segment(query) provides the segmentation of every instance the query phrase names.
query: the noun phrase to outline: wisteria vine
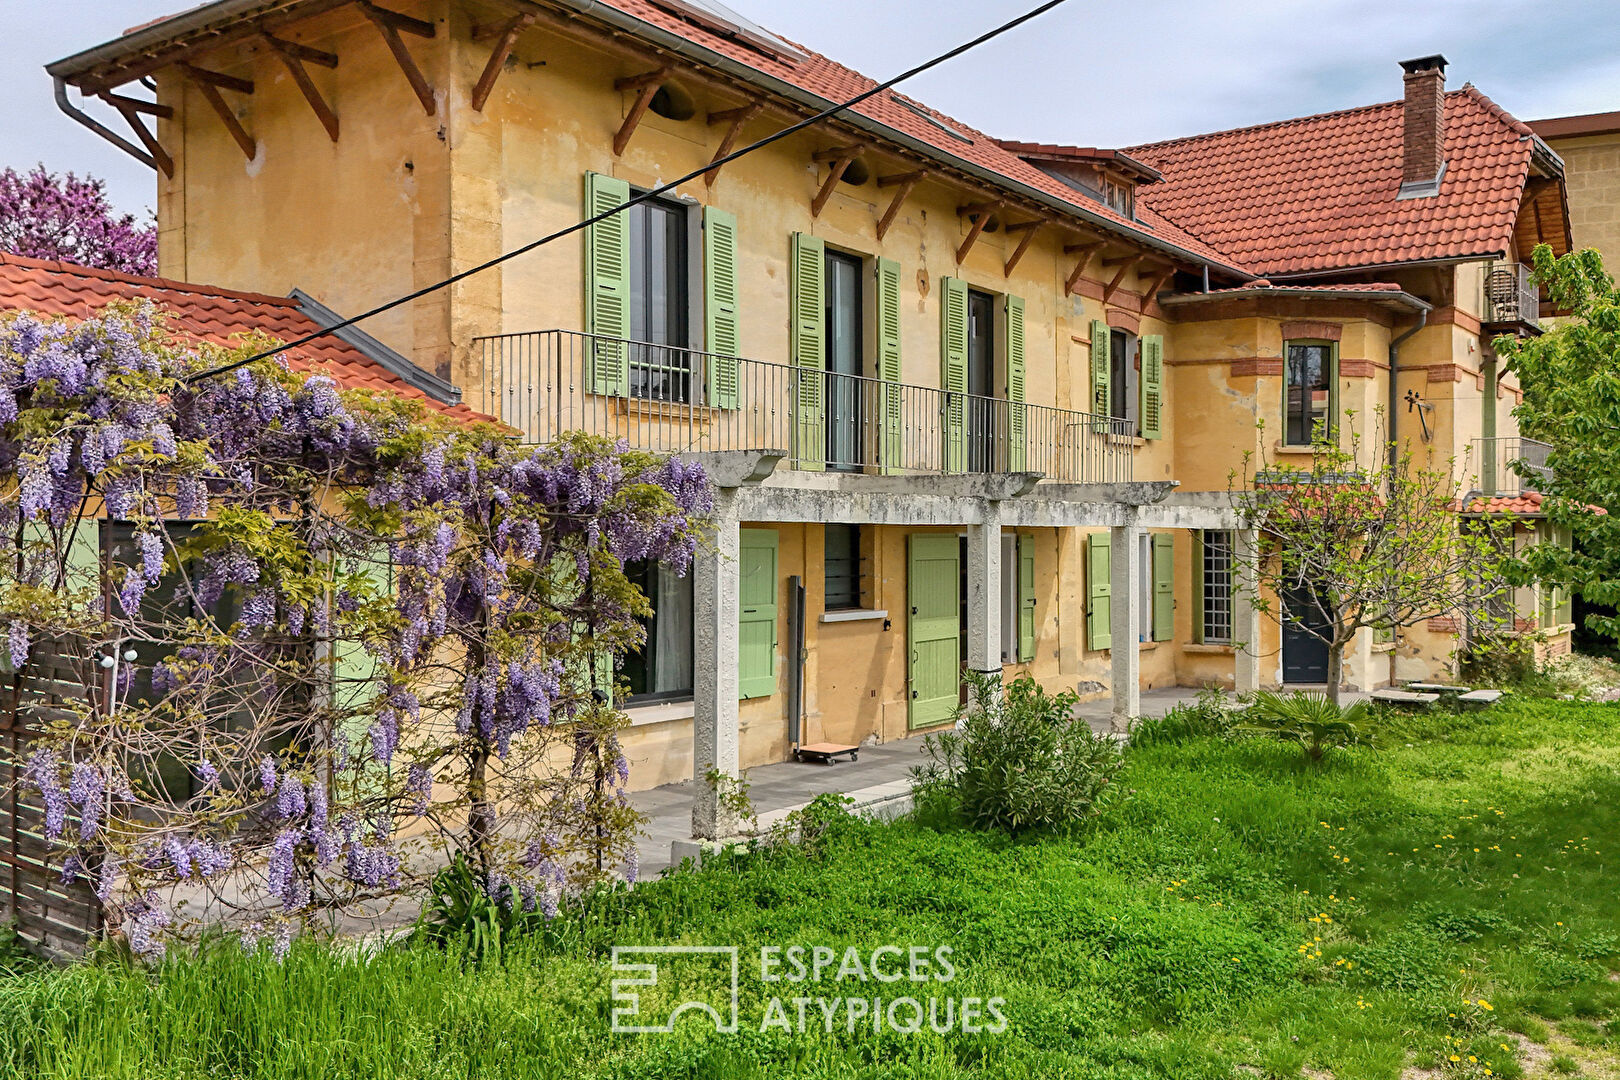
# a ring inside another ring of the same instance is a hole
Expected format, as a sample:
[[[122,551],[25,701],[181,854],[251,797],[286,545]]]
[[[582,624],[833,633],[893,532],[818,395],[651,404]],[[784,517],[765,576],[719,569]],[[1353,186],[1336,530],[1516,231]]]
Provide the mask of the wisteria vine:
[[[625,563],[648,558],[685,571],[713,500],[701,467],[577,435],[540,448],[518,446],[501,426],[456,419],[395,395],[341,389],[330,376],[265,361],[192,386],[183,376],[266,344],[256,339],[231,350],[176,338],[150,306],[128,306],[80,322],[15,315],[0,322],[0,524],[13,549],[0,562],[0,616],[8,631],[0,662],[19,697],[18,721],[34,732],[23,773],[66,877],[90,881],[118,931],[138,953],[160,953],[176,935],[208,922],[234,925],[248,947],[284,952],[294,933],[376,905],[419,882],[451,851],[465,855],[498,901],[554,913],[567,888],[635,864],[635,815],[622,794],[629,770],[618,744],[610,661],[641,644],[647,602],[625,574]],[[44,670],[79,679],[84,691],[51,712],[26,689]]]

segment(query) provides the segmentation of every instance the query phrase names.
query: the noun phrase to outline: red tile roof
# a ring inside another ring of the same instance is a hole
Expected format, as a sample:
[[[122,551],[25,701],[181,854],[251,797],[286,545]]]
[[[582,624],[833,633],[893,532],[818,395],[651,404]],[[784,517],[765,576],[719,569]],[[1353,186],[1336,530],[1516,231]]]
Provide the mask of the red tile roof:
[[[1533,151],[1532,131],[1471,86],[1445,94],[1445,172],[1437,196],[1400,200],[1403,104],[1399,101],[1125,149],[1163,174],[1162,182],[1139,190],[1137,200],[1263,274],[1295,274],[1508,252]]]
[[[1468,514],[1540,515],[1545,512],[1543,508],[1544,498],[1540,492],[1528,489],[1515,496],[1479,496],[1471,500],[1468,505]],[[1596,514],[1606,514],[1607,510],[1602,507],[1589,504],[1588,509]]]
[[[47,316],[87,317],[115,300],[149,299],[170,315],[173,328],[200,341],[233,345],[237,336],[257,329],[285,342],[322,329],[292,298],[236,291],[166,279],[143,277],[0,252],[0,310],[24,310]],[[288,355],[289,367],[299,371],[319,371],[331,374],[342,386],[388,391],[424,401],[429,407],[465,421],[487,419],[464,405],[447,405],[427,395],[347,342],[330,335],[302,346]]]
[[[1528,122],[1530,127],[1544,139],[1570,138],[1620,133],[1620,111],[1605,112],[1558,117]]]

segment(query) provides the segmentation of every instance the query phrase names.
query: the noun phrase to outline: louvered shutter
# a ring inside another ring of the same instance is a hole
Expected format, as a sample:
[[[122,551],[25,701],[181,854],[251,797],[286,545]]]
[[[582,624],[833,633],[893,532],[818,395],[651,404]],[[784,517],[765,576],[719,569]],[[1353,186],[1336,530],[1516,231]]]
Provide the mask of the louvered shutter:
[[[742,698],[769,697],[777,690],[776,664],[778,613],[778,533],[772,529],[741,529],[739,539],[739,691]]]
[[[1152,536],[1152,566],[1153,600],[1151,640],[1165,641],[1174,640],[1174,582],[1173,578],[1174,536],[1169,533],[1157,533]]]
[[[1102,650],[1111,648],[1111,580],[1110,537],[1109,533],[1094,533],[1087,536],[1088,553],[1087,568],[1088,575],[1087,648],[1094,650]]]
[[[1205,643],[1205,594],[1207,587],[1205,560],[1204,534],[1202,530],[1193,530],[1191,534],[1192,539],[1191,582],[1191,594],[1193,606],[1191,632],[1191,640],[1196,643]]]
[[[941,338],[942,364],[941,385],[945,393],[944,414],[942,418],[944,471],[948,473],[963,472],[966,462],[966,439],[965,422],[967,382],[968,293],[965,282],[947,277],[941,280],[941,305],[942,321]]]
[[[1108,326],[1100,320],[1093,320],[1091,327],[1091,412],[1102,419],[1112,415],[1111,375],[1111,335]],[[1112,430],[1110,425],[1100,424],[1099,429],[1106,432]]]
[[[734,214],[712,207],[706,207],[704,213],[705,318],[708,359],[708,405],[723,409],[737,409],[739,366],[736,359],[740,350],[736,219]]]
[[[883,473],[892,475],[902,472],[903,436],[902,392],[899,385],[902,379],[900,273],[899,263],[879,257],[875,263],[878,364],[878,375],[884,384],[881,388],[881,461]]]
[[[1026,373],[1025,350],[1025,303],[1022,298],[1008,295],[1006,301],[1006,396],[1008,403],[1008,471],[1021,472],[1027,470],[1027,412],[1025,408],[1025,383]]]
[[[1163,338],[1159,335],[1145,335],[1140,340],[1142,366],[1141,375],[1141,436],[1145,439],[1160,439],[1162,435],[1162,419],[1164,395],[1163,384]]]
[[[628,396],[628,352],[625,342],[630,332],[629,230],[628,212],[619,212],[586,229],[585,325],[588,333],[594,335],[587,356],[587,385],[592,393],[615,396]],[[587,216],[594,216],[626,203],[631,195],[627,181],[588,171],[585,180]]]
[[[1020,535],[1017,539],[1018,577],[1018,661],[1025,663],[1031,662],[1035,659],[1036,641],[1035,543],[1034,536]]]
[[[825,310],[825,245],[821,239],[802,233],[795,233],[792,240],[791,295],[791,357],[796,368],[795,433],[794,457],[800,470],[823,470],[826,452],[824,428]]]

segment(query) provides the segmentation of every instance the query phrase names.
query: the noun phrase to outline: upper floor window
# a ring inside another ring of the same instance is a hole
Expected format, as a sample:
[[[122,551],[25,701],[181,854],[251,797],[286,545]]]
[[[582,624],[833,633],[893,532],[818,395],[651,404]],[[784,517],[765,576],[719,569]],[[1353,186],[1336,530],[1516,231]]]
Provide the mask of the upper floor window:
[[[856,256],[829,249],[825,253],[825,354],[826,376],[825,411],[826,461],[828,469],[855,471],[863,466],[862,425],[865,334],[863,322],[863,260]]]
[[[690,328],[691,298],[688,241],[690,216],[687,205],[655,198],[627,209],[629,238],[630,338],[637,343],[629,359],[630,392],[633,396],[662,401],[685,402],[691,400],[692,365]]]
[[[1111,397],[1109,414],[1114,418],[1129,420],[1132,433],[1136,430],[1138,390],[1137,336],[1121,329],[1111,329],[1110,337]]]
[[[1321,341],[1290,341],[1285,344],[1284,399],[1284,444],[1291,446],[1308,446],[1319,439],[1329,436],[1336,396],[1335,389],[1336,350],[1332,342]]]

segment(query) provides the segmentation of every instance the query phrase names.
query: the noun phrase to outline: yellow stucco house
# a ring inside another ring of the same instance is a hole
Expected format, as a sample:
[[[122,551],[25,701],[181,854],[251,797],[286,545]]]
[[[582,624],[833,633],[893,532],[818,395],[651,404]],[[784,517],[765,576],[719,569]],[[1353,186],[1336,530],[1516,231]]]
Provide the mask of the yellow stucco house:
[[[1307,684],[1323,680],[1325,649],[1259,615],[1233,584],[1233,553],[1250,544],[1225,494],[1245,451],[1297,455],[1334,412],[1387,410],[1402,438],[1440,460],[1469,455],[1487,493],[1512,484],[1514,381],[1500,376],[1488,343],[1496,333],[1535,333],[1539,310],[1521,263],[1539,240],[1568,250],[1562,161],[1535,134],[1472,87],[1446,92],[1443,57],[1407,61],[1399,101],[1123,150],[996,139],[893,91],[592,227],[368,322],[367,333],[534,440],[577,427],[669,452],[703,454],[721,486],[715,546],[684,581],[653,565],[637,571],[655,606],[646,650],[625,662],[636,783],[647,785],[783,760],[801,746],[898,739],[949,721],[964,667],[1030,673],[1046,685],[1112,695],[1117,719],[1134,716],[1142,687]],[[149,162],[157,172],[161,270],[166,276],[279,294],[296,284],[335,312],[361,312],[634,197],[874,84],[705,0],[217,0],[50,65],[64,111]],[[1443,673],[1457,642],[1453,627],[1428,625],[1357,645],[1348,678],[1361,686]],[[725,831],[714,806],[699,810],[699,833]]]

